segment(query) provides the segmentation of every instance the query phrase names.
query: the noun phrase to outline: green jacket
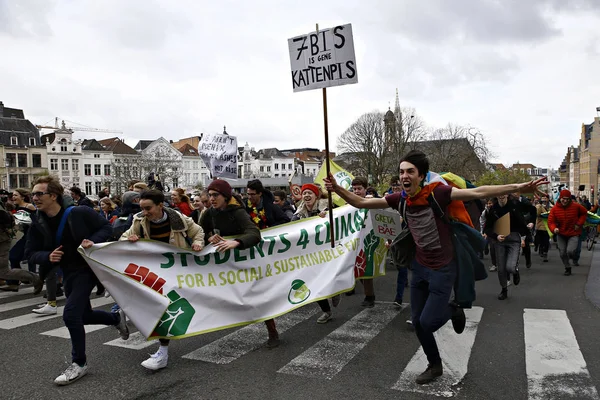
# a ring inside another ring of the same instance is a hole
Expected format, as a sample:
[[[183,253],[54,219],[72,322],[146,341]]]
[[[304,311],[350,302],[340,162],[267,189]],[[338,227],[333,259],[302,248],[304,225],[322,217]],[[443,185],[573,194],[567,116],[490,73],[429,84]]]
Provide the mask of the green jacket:
[[[257,244],[261,241],[260,229],[253,223],[245,208],[240,205],[233,196],[224,210],[218,210],[211,207],[204,212],[201,217],[200,222],[205,234],[205,242],[211,236],[215,234],[215,229],[219,230],[219,235],[223,237],[231,236],[240,243],[239,249],[243,249],[251,247]]]

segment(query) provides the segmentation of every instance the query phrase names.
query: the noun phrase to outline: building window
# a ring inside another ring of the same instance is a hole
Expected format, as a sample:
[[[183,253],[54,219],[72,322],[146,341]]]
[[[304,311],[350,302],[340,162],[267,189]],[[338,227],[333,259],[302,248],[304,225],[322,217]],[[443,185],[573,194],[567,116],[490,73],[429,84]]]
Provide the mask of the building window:
[[[184,164],[184,168],[186,169],[190,169],[190,163],[189,161],[185,161]]]
[[[193,161],[193,169],[197,169],[199,168],[199,164],[198,161]]]
[[[274,177],[279,177],[279,174],[275,174]]]
[[[85,182],[85,193],[87,194],[91,194],[92,190],[92,183],[90,182]]]
[[[6,153],[6,160],[5,160],[8,165],[8,167],[15,167],[17,166],[16,161],[16,154],[14,153]]]
[[[18,138],[16,136],[12,136],[10,139],[10,144],[13,146],[17,146],[18,144]]]
[[[17,187],[25,188],[29,187],[29,178],[27,174],[19,174],[18,177],[19,186]]]
[[[67,159],[61,159],[61,170],[66,171],[68,171],[69,167],[69,160]]]
[[[91,164],[84,164],[84,175],[89,176],[91,176]],[[88,193],[90,193],[89,191]]]
[[[97,195],[101,192],[102,188],[102,183],[100,182],[95,182],[95,194]]]
[[[277,170],[279,170],[279,164],[277,163],[274,164],[274,169]]]
[[[67,143],[66,139],[61,139],[60,144],[61,148],[61,152],[66,152],[68,151],[67,147]]]
[[[104,165],[104,175],[109,176],[110,176],[110,165]]]
[[[94,158],[100,158],[100,154],[94,154]]]
[[[264,172],[264,166],[260,166],[260,172]]]
[[[17,155],[18,159],[18,166],[22,168],[27,168],[27,154],[19,154]]]
[[[178,178],[173,178],[173,187],[178,187],[179,185],[179,183]]]
[[[281,164],[282,170],[285,170],[286,169],[286,165],[283,163]]]
[[[199,173],[193,173],[193,183],[196,184],[198,183],[199,179]]]
[[[35,168],[41,168],[42,166],[41,158],[41,154],[32,154],[32,167]]]
[[[79,169],[79,160],[75,159],[73,159],[72,162],[72,170],[74,171],[78,171]]]
[[[94,167],[94,175],[101,175],[101,165],[99,164],[95,164]]]
[[[31,137],[29,139],[29,146],[35,146],[36,144],[35,138]]]
[[[58,159],[51,159],[50,162],[50,169],[54,171],[58,170]]]
[[[266,166],[267,172],[271,172],[271,166],[267,166],[267,168]]]
[[[288,169],[291,170],[293,169],[293,164],[289,163],[291,164],[288,164]]]

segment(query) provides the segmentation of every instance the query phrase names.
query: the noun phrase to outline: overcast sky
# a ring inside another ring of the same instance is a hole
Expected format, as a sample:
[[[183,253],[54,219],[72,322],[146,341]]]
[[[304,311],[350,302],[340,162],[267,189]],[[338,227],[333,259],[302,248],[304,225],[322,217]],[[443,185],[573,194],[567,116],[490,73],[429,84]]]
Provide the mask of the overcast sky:
[[[530,162],[540,167],[559,166],[568,146],[578,143],[582,123],[592,122],[600,102],[600,0],[444,0],[212,1],[106,1],[66,0],[22,1],[0,0],[0,99],[8,107],[23,108],[28,118],[37,124],[52,123],[55,116],[89,126],[122,130],[127,144],[162,136],[174,140],[203,132],[220,133],[226,124],[228,133],[237,136],[239,146],[247,142],[255,148],[324,147],[321,91],[293,93],[287,39],[313,31],[317,22],[322,29],[351,22],[353,29],[359,83],[328,89],[331,147],[335,150],[338,136],[363,113],[393,106],[396,87],[403,107],[413,107],[429,126],[441,127],[449,123],[477,126],[486,134],[497,163]],[[78,137],[108,138],[115,135],[80,133]]]

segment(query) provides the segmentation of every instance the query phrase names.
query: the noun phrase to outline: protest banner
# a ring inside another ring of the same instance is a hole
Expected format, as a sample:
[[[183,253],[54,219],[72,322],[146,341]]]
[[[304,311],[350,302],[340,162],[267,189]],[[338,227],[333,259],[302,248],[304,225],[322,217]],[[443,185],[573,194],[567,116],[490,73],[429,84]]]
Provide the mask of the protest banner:
[[[358,83],[356,63],[351,23],[328,29],[320,30],[288,39],[288,45],[290,57],[291,71],[294,92]]]
[[[199,155],[209,170],[211,171],[212,177],[231,178],[238,178],[237,163],[238,152],[237,143],[237,137],[225,134],[210,134],[204,133],[199,143],[198,150]]]
[[[351,184],[354,177],[351,173],[340,167],[339,165],[332,161],[330,161],[330,171],[336,180],[338,184],[348,191],[351,187]],[[314,182],[319,184],[324,188],[324,183],[323,179],[327,176],[326,166],[323,162],[319,171],[315,177]],[[346,204],[345,200],[344,200],[336,194],[332,192],[332,198],[333,202],[338,206],[342,206]]]
[[[370,210],[370,216],[373,222],[374,232],[375,235],[381,238],[393,241],[402,230],[402,216],[396,211],[389,209],[387,210]]]
[[[211,244],[200,252],[182,249],[157,241],[117,242],[97,244],[88,249],[78,248],[80,252],[102,282],[141,333],[148,338],[165,338],[176,339],[266,320],[284,314],[304,305],[347,291],[354,287],[355,279],[370,278],[385,274],[385,259],[387,250],[383,239],[375,236],[372,223],[367,211],[347,206],[333,210],[337,247],[329,248],[329,220],[318,217],[305,219],[261,231],[262,241],[254,247],[243,250],[233,249],[219,254]]]

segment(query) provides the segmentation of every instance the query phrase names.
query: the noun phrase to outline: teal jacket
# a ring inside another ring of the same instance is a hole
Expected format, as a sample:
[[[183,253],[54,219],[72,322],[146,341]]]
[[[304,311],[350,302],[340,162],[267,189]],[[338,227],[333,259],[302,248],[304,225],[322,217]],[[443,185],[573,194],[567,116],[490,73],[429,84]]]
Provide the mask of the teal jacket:
[[[485,246],[485,240],[479,231],[465,224],[459,222],[451,221],[450,224],[452,229],[455,257],[458,267],[458,275],[455,284],[455,301],[461,308],[472,308],[472,303],[476,300],[475,281],[486,279],[488,275],[483,261],[479,258],[478,253],[483,253]]]

